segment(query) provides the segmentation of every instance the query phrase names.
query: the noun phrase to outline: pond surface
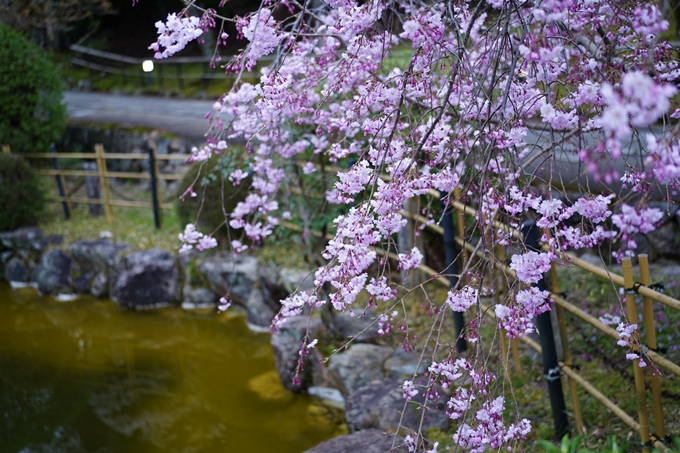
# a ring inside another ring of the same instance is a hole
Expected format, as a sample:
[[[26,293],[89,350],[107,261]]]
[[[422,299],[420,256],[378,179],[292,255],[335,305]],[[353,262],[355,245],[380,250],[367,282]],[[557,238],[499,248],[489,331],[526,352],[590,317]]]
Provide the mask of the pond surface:
[[[39,296],[33,288],[13,289],[0,282],[0,453],[48,453],[261,452],[298,453],[334,435],[337,425],[319,423],[319,406],[307,396],[293,394],[284,390],[276,378],[269,333],[251,333],[242,317],[227,313],[195,314],[172,308],[140,312],[122,311],[114,302],[83,298],[67,302]],[[258,386],[266,391],[256,393]]]

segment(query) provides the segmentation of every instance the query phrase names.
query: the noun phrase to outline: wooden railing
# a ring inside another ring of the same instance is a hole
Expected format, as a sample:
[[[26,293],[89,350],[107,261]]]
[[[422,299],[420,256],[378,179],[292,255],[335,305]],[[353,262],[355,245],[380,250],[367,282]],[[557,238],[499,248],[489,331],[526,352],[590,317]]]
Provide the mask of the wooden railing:
[[[48,176],[54,176],[56,180],[59,196],[48,196],[48,201],[62,203],[65,215],[68,219],[72,214],[71,203],[94,205],[102,205],[108,222],[113,222],[114,218],[113,206],[152,209],[154,212],[155,227],[160,228],[162,223],[161,209],[174,209],[173,203],[164,203],[160,201],[159,194],[158,181],[163,180],[167,181],[180,180],[185,176],[179,173],[160,173],[158,161],[180,160],[185,161],[190,158],[191,154],[158,154],[155,144],[149,147],[148,153],[106,153],[102,144],[96,144],[92,153],[72,153],[56,152],[53,145],[50,153],[21,153],[22,157],[34,159],[51,159],[53,169],[35,169],[36,173]],[[140,179],[150,179],[151,201],[142,201],[116,199],[112,197],[109,178]],[[64,176],[74,176],[93,177],[97,178],[101,192],[100,197],[80,197],[69,194],[64,181]],[[149,172],[132,172],[108,171],[105,161],[112,160],[148,160],[149,164]],[[93,160],[96,164],[96,171],[63,169],[59,165],[59,159]],[[3,145],[2,150],[7,153],[11,152],[9,146]]]

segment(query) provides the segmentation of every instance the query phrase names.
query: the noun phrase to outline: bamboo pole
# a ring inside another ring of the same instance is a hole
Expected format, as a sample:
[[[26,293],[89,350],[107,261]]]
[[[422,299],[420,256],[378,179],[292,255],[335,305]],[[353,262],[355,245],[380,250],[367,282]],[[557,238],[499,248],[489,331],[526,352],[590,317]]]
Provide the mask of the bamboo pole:
[[[71,176],[99,176],[99,171],[96,172],[83,170],[53,170],[46,169],[42,170],[37,170],[36,172],[43,175],[54,176],[58,175]],[[107,177],[114,177],[134,179],[150,179],[150,173],[121,172],[107,172]],[[96,161],[100,161],[98,157]]]
[[[608,270],[591,264],[569,253],[562,253],[564,259],[584,270],[611,281],[617,285],[624,286],[623,277]],[[648,287],[642,286],[637,290],[639,294],[650,298],[674,309],[680,311],[680,301],[670,297]],[[517,238],[519,233],[517,229],[498,221],[494,221],[493,226],[511,234],[513,238]],[[453,201],[452,206],[459,211],[471,215],[476,215],[476,210],[457,201]],[[547,250],[547,245],[544,245],[542,249]],[[436,192],[431,193],[436,194]]]
[[[152,203],[148,201],[118,200],[112,199],[108,201],[111,206],[142,208],[152,208]],[[84,197],[69,197],[69,200],[74,203],[81,204],[89,204],[104,205],[107,203],[100,199],[92,199]],[[47,201],[56,202],[61,202],[67,199],[64,197],[53,196],[47,198]],[[168,210],[174,209],[173,203],[159,203],[160,208]]]
[[[63,152],[61,153],[56,153],[53,155],[49,153],[22,153],[22,156],[30,158],[51,158],[55,157],[65,159],[96,159],[96,153],[75,153]],[[105,156],[106,160],[141,160],[148,159],[148,154],[142,153],[106,153]],[[171,154],[157,155],[158,160],[187,160],[193,156],[190,154]],[[9,145],[3,145],[3,151],[5,146],[9,149]]]
[[[427,217],[417,214],[413,215],[407,211],[403,210],[399,212],[403,216],[409,219],[414,219],[423,224],[425,224],[425,227],[441,235],[445,234],[444,233],[444,228],[436,224],[432,223]],[[318,198],[324,198],[323,194],[319,194],[315,196]],[[292,188],[290,188],[291,192],[293,192]]]
[[[635,431],[640,432],[640,424],[637,422],[612,401],[594,387],[587,381],[577,373],[573,369],[562,362],[560,362],[561,370],[580,385],[590,394],[622,420],[628,426]],[[670,453],[670,450],[658,439],[653,439],[653,447],[663,453]]]
[[[114,219],[113,211],[110,203],[111,199],[110,189],[107,172],[106,163],[104,155],[104,149],[102,144],[95,144],[95,153],[97,157],[98,175],[100,179],[100,184],[102,191],[102,195],[104,203],[104,209],[107,220],[108,223],[112,223]]]
[[[624,278],[607,270],[591,264],[572,255],[568,255],[570,261],[577,266],[594,274],[607,279],[620,286],[625,287]],[[680,301],[677,300],[645,286],[641,286],[636,290],[640,295],[650,297],[650,298],[677,310],[680,311]]]
[[[70,202],[68,198],[68,193],[58,161],[59,160],[55,157],[51,159],[59,194],[64,200],[62,204],[66,220],[70,219],[72,215],[72,208]],[[54,143],[50,143],[50,154],[56,154],[56,147]]]
[[[662,439],[666,437],[665,432],[660,380],[658,375],[658,371],[654,367],[650,367],[651,374],[650,383],[653,400],[653,410],[656,436]],[[646,340],[647,345],[651,350],[656,351],[658,347],[655,328],[655,324],[652,300],[647,296],[643,296],[643,318],[645,326]],[[651,284],[651,280],[649,268],[649,263],[647,254],[640,254],[638,258],[640,270],[640,282],[647,287]]]
[[[42,169],[35,172],[42,175],[53,176],[61,175],[64,176],[99,176],[98,172],[87,171],[83,170],[56,170]],[[135,172],[121,172],[107,171],[107,177],[112,178],[137,179],[151,179],[150,173],[146,172],[137,173]],[[159,180],[181,180],[185,176],[182,174],[161,174],[157,176]]]
[[[561,340],[563,349],[564,362],[569,368],[573,367],[573,360],[567,332],[564,312],[564,308],[560,304],[555,304],[556,312]],[[567,376],[567,380],[573,409],[574,416],[578,433],[585,434],[585,429],[580,404],[578,397],[578,392],[575,381],[571,378]],[[554,261],[551,265],[550,273],[551,287],[553,293],[560,294],[560,288]]]
[[[617,405],[603,394],[577,373],[569,366],[562,362],[560,362],[561,369],[569,378],[574,380],[586,390],[590,394],[623,421],[627,425],[635,431],[640,432],[640,424],[624,411]]]
[[[639,358],[633,360],[633,365],[637,399],[638,405],[638,414],[639,418],[641,439],[643,446],[643,451],[650,452],[650,438],[648,414],[646,402],[646,396],[644,374],[642,369],[639,365]],[[634,283],[631,258],[626,256],[622,261],[624,284],[624,288],[626,291],[626,302],[629,322],[637,325],[638,315],[635,303],[635,294],[632,290]],[[635,332],[634,343],[639,343],[639,333]]]

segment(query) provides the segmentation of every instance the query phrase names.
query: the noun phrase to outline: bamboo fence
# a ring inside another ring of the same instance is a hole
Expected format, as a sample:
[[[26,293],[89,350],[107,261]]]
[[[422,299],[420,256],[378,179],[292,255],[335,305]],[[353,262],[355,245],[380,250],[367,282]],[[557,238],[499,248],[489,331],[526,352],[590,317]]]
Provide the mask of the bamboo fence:
[[[36,159],[52,159],[53,169],[35,169],[37,174],[56,177],[60,195],[48,197],[46,201],[63,203],[66,218],[70,217],[72,212],[71,203],[103,205],[105,215],[109,224],[115,220],[113,207],[127,207],[147,209],[153,209],[157,228],[161,228],[161,209],[174,209],[173,203],[163,203],[158,200],[158,180],[172,181],[181,180],[185,175],[178,173],[161,173],[159,169],[159,161],[181,160],[185,161],[191,158],[191,154],[158,154],[155,144],[149,147],[148,153],[106,153],[102,144],[96,144],[92,153],[76,153],[60,152],[38,153],[22,153],[21,157]],[[109,182],[110,178],[137,179],[147,179],[151,181],[152,189],[152,196],[150,201],[141,201],[117,199],[113,198]],[[64,176],[98,177],[101,194],[100,198],[81,197],[70,195],[66,189],[64,180]],[[106,163],[109,160],[149,160],[149,172],[132,172],[108,171]],[[97,171],[61,169],[57,159],[95,160]],[[11,149],[6,145],[2,145],[2,152],[9,153]]]
[[[614,414],[625,424],[640,435],[643,451],[648,452],[655,448],[662,453],[670,452],[664,443],[669,441],[665,428],[663,406],[661,399],[661,385],[659,374],[654,372],[656,367],[680,378],[680,366],[664,357],[658,352],[653,304],[660,303],[680,312],[680,300],[672,298],[656,290],[651,283],[648,255],[644,254],[638,256],[640,280],[634,281],[631,258],[627,257],[622,260],[623,275],[618,275],[605,268],[591,264],[570,253],[564,252],[552,264],[550,272],[550,296],[554,303],[559,328],[557,333],[562,343],[562,357],[558,364],[569,390],[574,422],[579,433],[586,432],[578,392],[579,386]],[[606,279],[624,290],[626,297],[627,315],[632,324],[639,320],[635,302],[636,295],[641,296],[643,304],[642,323],[645,327],[645,339],[637,338],[633,350],[653,366],[639,368],[639,360],[632,361],[636,392],[635,397],[638,410],[637,419],[627,413],[578,372],[574,364],[566,327],[565,313],[568,312],[616,341],[620,339],[617,331],[568,301],[560,290],[556,267],[564,262],[570,263],[587,272]],[[476,247],[465,234],[465,217],[471,216],[478,220],[479,211],[460,202],[460,193],[456,190],[450,204],[455,211],[456,227],[455,241],[460,249],[461,270],[469,259],[492,260],[491,269],[496,277],[496,291],[507,292],[495,273],[502,271],[505,276],[515,279],[515,273],[506,263],[505,249],[497,246],[492,257]],[[423,216],[405,210],[400,213],[411,222],[423,224],[433,232],[443,235],[445,229]],[[449,278],[425,265],[420,265],[419,270],[439,284],[450,288]],[[524,237],[520,230],[494,219],[491,223],[494,228],[505,232],[515,239]],[[510,349],[516,371],[521,374],[522,370],[517,339],[510,339]],[[541,345],[527,335],[518,339],[538,353],[543,354]],[[648,373],[652,398],[652,430],[647,404],[646,375]],[[494,309],[482,303],[480,307],[486,316],[495,319]],[[376,253],[397,260],[397,254],[375,248]],[[300,231],[300,227],[288,221],[280,224],[287,228]],[[507,344],[502,340],[503,356],[508,357]],[[442,195],[432,190],[429,196],[439,199]],[[333,234],[325,234],[325,239],[333,239]],[[312,232],[316,237],[322,237],[322,233]]]
[[[636,294],[642,296],[644,309],[642,315],[646,339],[635,338],[642,347],[633,346],[634,351],[661,369],[680,378],[680,366],[663,357],[658,351],[654,321],[653,302],[661,303],[680,312],[680,301],[661,293],[652,287],[647,254],[639,255],[640,282],[634,280],[631,257],[627,257],[622,260],[623,276],[616,274],[605,268],[591,264],[569,253],[563,253],[553,265],[550,271],[551,297],[555,304],[559,328],[559,334],[563,348],[563,357],[559,363],[562,373],[566,377],[571,399],[574,418],[578,432],[583,433],[585,429],[576,384],[580,385],[584,390],[610,410],[627,425],[639,434],[642,441],[643,450],[650,451],[653,447],[664,453],[669,450],[664,444],[667,439],[665,430],[660,380],[654,366],[639,368],[637,359],[632,362],[635,381],[638,416],[637,420],[625,412],[576,371],[573,360],[566,329],[565,312],[569,312],[601,332],[616,340],[620,339],[618,332],[614,329],[570,302],[560,292],[555,265],[564,262],[570,263],[589,273],[608,279],[616,285],[623,288],[626,295],[628,318],[633,323],[637,323],[638,315],[635,303]],[[465,239],[463,230],[459,230],[456,241],[461,248],[479,259],[490,259],[484,252],[475,248],[473,244]],[[645,369],[649,372],[652,397],[652,411],[654,423],[653,433],[650,427],[645,385]],[[477,211],[454,200],[452,204],[459,214],[459,226],[464,224],[460,214],[477,217]],[[508,277],[515,278],[515,273],[505,262],[505,257],[497,254],[493,261]],[[509,233],[515,237],[520,237],[521,232],[500,222],[494,221],[493,226]],[[539,344],[525,336],[519,339],[538,352],[542,352]],[[486,314],[493,315],[493,310],[485,310]]]

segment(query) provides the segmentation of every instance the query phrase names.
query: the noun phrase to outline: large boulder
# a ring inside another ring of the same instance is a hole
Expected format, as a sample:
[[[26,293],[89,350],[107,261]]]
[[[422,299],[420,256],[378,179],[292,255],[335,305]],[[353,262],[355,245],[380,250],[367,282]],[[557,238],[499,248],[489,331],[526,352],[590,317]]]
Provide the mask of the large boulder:
[[[327,387],[335,387],[337,383],[322,362],[322,358],[315,348],[307,349],[300,355],[301,342],[307,334],[310,342],[321,334],[322,324],[321,319],[304,316],[290,317],[271,338],[270,342],[274,353],[276,368],[283,385],[290,390],[296,392],[303,392],[312,386]],[[301,357],[302,365],[298,371],[298,361]]]
[[[333,405],[325,405],[322,401],[316,400],[306,408],[305,420],[308,426],[313,426],[316,432],[320,432],[342,434],[348,434],[348,430],[345,423],[344,416],[344,408]]]
[[[43,255],[37,268],[36,273],[36,279],[39,291],[44,294],[51,294],[67,292],[71,292],[70,283],[70,273],[73,262],[72,258],[65,252],[59,249],[53,249]]]
[[[6,280],[10,282],[20,282],[24,283],[30,281],[31,274],[31,270],[29,266],[21,259],[17,257],[13,257],[6,263],[4,275]]]
[[[297,291],[310,291],[315,289],[314,282],[315,276],[313,271],[290,268],[281,268],[279,272],[279,277],[280,283],[288,293],[293,293]]]
[[[233,302],[245,306],[252,290],[258,280],[258,262],[257,258],[246,255],[234,255],[227,252],[224,252],[197,258],[195,265],[198,272],[206,279],[207,283],[212,291],[220,296],[227,295]]]
[[[114,243],[108,239],[96,239],[94,240],[82,240],[71,244],[70,251],[74,261],[71,271],[71,286],[76,293],[89,293],[96,297],[107,297],[110,293],[110,283],[120,260],[121,253],[130,247],[126,244]]]
[[[281,309],[280,301],[286,298],[292,292],[287,289],[282,277],[283,270],[271,263],[264,263],[259,266],[258,272],[260,287],[262,291],[265,303],[275,312],[277,312]]]
[[[7,265],[12,259],[17,258],[29,269],[33,269],[40,260],[45,249],[50,245],[60,244],[63,239],[59,236],[54,236],[44,237],[41,229],[37,227],[26,227],[12,231],[0,233],[0,273],[5,273],[7,269]],[[6,280],[11,280],[7,276]],[[30,275],[29,280],[33,278]]]
[[[173,304],[179,301],[179,272],[177,262],[172,253],[158,249],[152,249],[127,254],[121,259],[113,279],[111,298],[125,308],[141,308],[159,305]]]
[[[402,387],[403,380],[387,379],[374,381],[358,389],[347,397],[345,415],[347,424],[351,432],[372,428],[379,429],[384,431],[397,429],[402,416],[402,412],[406,407],[406,412],[403,417],[402,426],[417,431],[421,422],[423,398],[422,391],[410,401],[405,404]],[[446,414],[446,402],[441,396],[435,400],[428,399],[422,427],[422,432],[434,428],[445,431],[449,426],[449,420]],[[442,389],[437,389],[439,395],[443,395]]]
[[[393,352],[392,348],[385,346],[381,346],[369,344],[355,344],[347,350],[332,357],[330,362],[329,369],[337,374],[343,385],[345,394],[349,394],[372,381],[385,378],[383,371],[383,363]]]
[[[185,284],[183,291],[183,298],[182,307],[187,309],[200,308],[204,308],[217,305],[220,298],[207,288],[192,288],[191,285]]]
[[[276,311],[267,303],[263,292],[261,289],[256,287],[251,292],[246,302],[245,307],[247,311],[247,319],[248,324],[258,327],[267,328],[271,325],[272,318],[276,315]]]
[[[345,339],[351,339],[356,343],[377,343],[381,338],[378,333],[379,327],[374,313],[369,310],[359,315],[347,312],[340,314],[335,317],[335,322],[340,336]]]
[[[394,452],[399,450],[392,450],[392,446],[394,439],[394,435],[388,434],[376,429],[366,429],[351,434],[339,436],[319,444],[303,453],[379,453]],[[397,446],[401,443],[397,441]]]
[[[419,356],[410,351],[406,351],[402,348],[397,348],[389,359],[384,362],[385,371],[390,378],[409,378],[415,375],[423,375],[431,363],[430,359],[424,358],[422,362]]]
[[[185,279],[183,306],[192,307],[210,304],[216,305],[220,297],[226,297],[236,304],[246,309],[248,323],[257,328],[269,328],[271,321],[280,308],[280,300],[288,295],[278,282],[278,271],[274,266],[268,265],[260,266],[256,257],[245,255],[234,255],[225,251],[207,255],[191,252],[180,256]]]
[[[25,249],[23,250],[33,249],[42,250],[44,245],[43,240],[43,233],[41,229],[37,227],[26,227],[11,231],[0,233],[0,252],[4,252],[10,250]]]

